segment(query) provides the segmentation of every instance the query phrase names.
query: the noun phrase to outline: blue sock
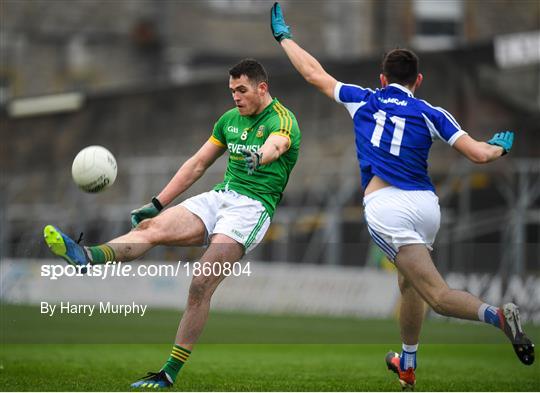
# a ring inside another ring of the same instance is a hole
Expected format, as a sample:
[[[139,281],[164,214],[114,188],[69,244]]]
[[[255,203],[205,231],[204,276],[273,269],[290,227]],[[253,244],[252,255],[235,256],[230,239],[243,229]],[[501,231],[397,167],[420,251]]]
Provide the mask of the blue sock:
[[[402,351],[400,357],[400,370],[404,371],[410,368],[416,369],[417,365],[416,356],[418,345],[419,344],[413,345],[402,344]]]
[[[491,306],[485,303],[480,306],[478,313],[479,320],[487,323],[499,328],[501,327],[501,323],[499,310],[497,307]]]

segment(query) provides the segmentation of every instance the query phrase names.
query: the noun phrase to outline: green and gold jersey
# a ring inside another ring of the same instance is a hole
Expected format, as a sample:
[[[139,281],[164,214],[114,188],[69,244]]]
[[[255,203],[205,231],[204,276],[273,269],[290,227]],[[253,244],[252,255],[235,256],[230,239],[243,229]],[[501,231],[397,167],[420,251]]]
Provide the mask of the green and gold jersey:
[[[276,98],[259,114],[254,116],[241,116],[237,108],[229,110],[216,122],[210,141],[218,146],[227,148],[229,152],[229,159],[223,182],[216,185],[213,190],[232,190],[261,202],[272,218],[275,209],[281,198],[289,177],[298,157],[301,139],[301,135],[295,115],[283,106]],[[273,162],[259,167],[252,175],[248,175],[243,156],[239,151],[243,147],[256,152],[265,142],[271,134],[281,135],[289,139],[289,149]]]

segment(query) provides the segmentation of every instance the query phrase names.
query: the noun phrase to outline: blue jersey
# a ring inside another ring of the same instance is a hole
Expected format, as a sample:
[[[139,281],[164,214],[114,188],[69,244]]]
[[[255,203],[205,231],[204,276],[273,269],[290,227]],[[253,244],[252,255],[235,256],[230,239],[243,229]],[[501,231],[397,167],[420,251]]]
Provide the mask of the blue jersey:
[[[435,107],[423,100],[417,99],[406,87],[393,83],[383,89],[372,90],[354,85],[338,83],[335,88],[335,100],[344,105],[353,119],[356,142],[357,155],[360,165],[363,189],[375,175],[392,185],[403,190],[428,190],[435,191],[427,172],[427,160],[432,142],[437,139],[441,139],[451,145],[461,136],[466,133],[449,113],[440,107]]]

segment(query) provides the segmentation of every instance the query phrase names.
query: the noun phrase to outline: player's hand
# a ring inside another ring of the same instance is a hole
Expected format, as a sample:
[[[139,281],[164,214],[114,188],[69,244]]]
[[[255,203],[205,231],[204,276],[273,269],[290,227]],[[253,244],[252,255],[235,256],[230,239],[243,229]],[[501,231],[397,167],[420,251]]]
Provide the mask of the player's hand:
[[[291,34],[289,26],[285,22],[282,12],[281,8],[278,2],[275,2],[271,10],[271,27],[272,33],[275,39],[279,42],[286,38],[292,38],[292,34]]]
[[[135,228],[142,221],[146,219],[155,217],[160,213],[163,207],[157,198],[152,198],[152,202],[132,211],[131,212],[131,220],[132,228]]]
[[[486,142],[489,144],[499,146],[503,149],[502,155],[507,154],[511,149],[513,144],[514,138],[514,133],[511,131],[503,131],[505,132],[495,133],[491,139]]]
[[[239,149],[239,151],[244,157],[245,161],[245,165],[247,170],[248,175],[249,175],[253,174],[255,170],[259,168],[261,160],[262,160],[262,153],[260,152],[254,152],[245,148],[243,148]]]

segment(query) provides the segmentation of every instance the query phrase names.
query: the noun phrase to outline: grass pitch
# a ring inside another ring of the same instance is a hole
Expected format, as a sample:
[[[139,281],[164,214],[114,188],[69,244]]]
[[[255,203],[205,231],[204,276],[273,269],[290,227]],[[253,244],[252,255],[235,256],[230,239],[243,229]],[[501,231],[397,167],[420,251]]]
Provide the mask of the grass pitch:
[[[400,391],[395,375],[385,369],[384,356],[389,349],[398,350],[400,345],[396,320],[377,321],[336,318],[277,316],[258,316],[235,314],[213,313],[204,334],[172,390],[185,391]],[[2,305],[2,335],[0,389],[11,391],[130,391],[129,384],[148,371],[159,369],[168,355],[180,315],[178,311],[153,310],[148,317],[131,320],[123,318],[95,319],[42,320],[36,307],[19,307]],[[528,367],[518,361],[510,346],[496,329],[478,324],[451,323],[444,321],[428,321],[425,326],[419,356],[419,367],[417,371],[417,391],[540,391],[540,361]],[[540,337],[540,328],[527,326],[527,331],[533,339]],[[111,338],[124,338],[123,344],[114,344]],[[136,338],[145,344],[128,344],[128,338],[133,343]],[[151,343],[147,330],[155,338]],[[68,335],[75,330],[78,334]]]

